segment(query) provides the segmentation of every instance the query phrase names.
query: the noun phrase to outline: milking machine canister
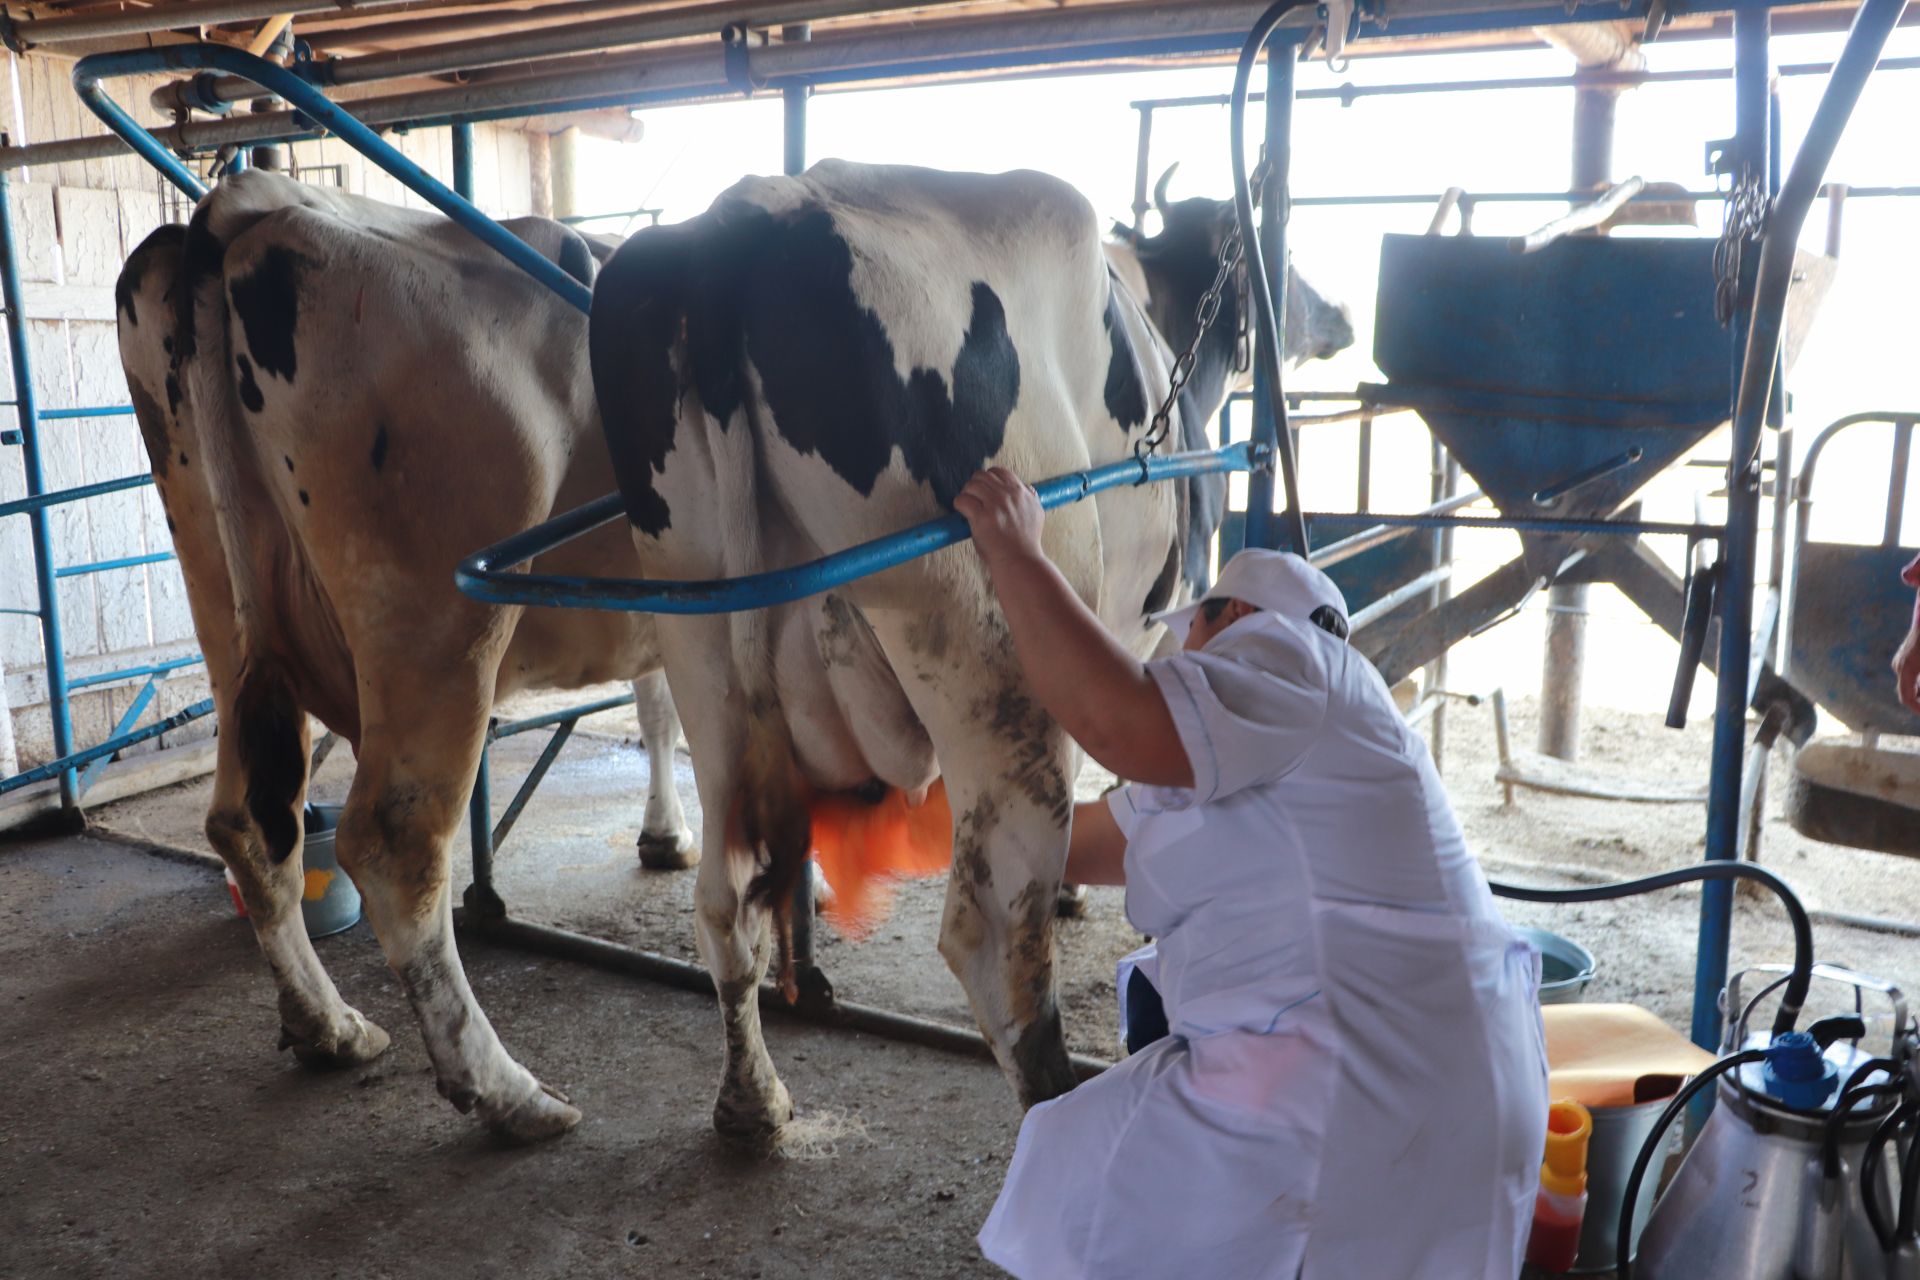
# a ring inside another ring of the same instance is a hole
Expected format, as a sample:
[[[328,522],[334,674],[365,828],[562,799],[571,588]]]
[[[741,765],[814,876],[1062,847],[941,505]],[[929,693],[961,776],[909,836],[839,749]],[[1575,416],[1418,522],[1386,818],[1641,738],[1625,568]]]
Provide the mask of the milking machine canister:
[[[1752,1031],[1748,1021],[1755,1007],[1788,979],[1780,975],[1743,1003],[1743,984],[1762,974],[1786,975],[1784,965],[1750,969],[1732,979],[1720,998],[1728,1027],[1720,1058],[1675,1098],[1643,1149],[1628,1185],[1623,1215],[1632,1213],[1665,1128],[1694,1095],[1713,1085],[1718,1103],[1645,1228],[1635,1261],[1619,1275],[1637,1280],[1920,1280],[1920,1236],[1916,1236],[1916,1192],[1920,1192],[1920,1081],[1914,1069],[1915,1033],[1899,989],[1851,971],[1821,965],[1812,976],[1848,989],[1855,1012],[1815,1022],[1804,1031]]]

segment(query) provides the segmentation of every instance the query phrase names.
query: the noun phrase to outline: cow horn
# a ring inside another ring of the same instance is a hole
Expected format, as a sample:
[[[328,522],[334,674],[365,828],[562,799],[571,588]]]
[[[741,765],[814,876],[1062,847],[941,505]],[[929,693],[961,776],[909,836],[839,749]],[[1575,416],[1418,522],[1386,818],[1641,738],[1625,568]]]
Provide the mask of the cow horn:
[[[1169,215],[1167,192],[1169,184],[1180,162],[1175,161],[1160,176],[1153,189],[1154,206],[1164,220]]]

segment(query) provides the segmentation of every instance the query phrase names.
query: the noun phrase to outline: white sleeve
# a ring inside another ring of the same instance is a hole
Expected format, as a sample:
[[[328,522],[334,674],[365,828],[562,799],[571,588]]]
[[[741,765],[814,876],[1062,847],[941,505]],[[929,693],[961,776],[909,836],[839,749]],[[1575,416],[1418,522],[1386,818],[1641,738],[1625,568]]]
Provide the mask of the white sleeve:
[[[1166,701],[1195,778],[1192,788],[1144,788],[1153,808],[1174,809],[1211,801],[1283,777],[1306,758],[1326,718],[1330,678],[1323,644],[1274,615],[1255,615],[1234,624],[1201,652],[1184,652],[1146,665]]]

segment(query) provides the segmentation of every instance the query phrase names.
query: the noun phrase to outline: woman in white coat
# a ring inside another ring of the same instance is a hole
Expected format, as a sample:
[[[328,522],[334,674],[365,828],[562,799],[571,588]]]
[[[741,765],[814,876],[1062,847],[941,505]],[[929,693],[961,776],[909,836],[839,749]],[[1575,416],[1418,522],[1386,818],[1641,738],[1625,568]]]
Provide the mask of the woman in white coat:
[[[1347,646],[1345,601],[1329,579],[1297,557],[1252,549],[1233,558],[1205,599],[1164,619],[1185,640],[1182,653],[1143,665],[1109,635],[1040,551],[1041,508],[1027,485],[1000,468],[977,474],[955,504],[971,525],[1032,689],[1085,751],[1129,783],[1099,803],[1077,806],[1066,875],[1073,882],[1126,884],[1129,920],[1158,941],[1139,967],[1163,999],[1170,1033],[1075,1091],[1028,1112],[1000,1198],[979,1237],[986,1258],[1025,1280],[1513,1280],[1520,1270],[1543,1151],[1547,1098],[1536,954],[1500,918],[1423,744],[1406,726],[1376,671]]]

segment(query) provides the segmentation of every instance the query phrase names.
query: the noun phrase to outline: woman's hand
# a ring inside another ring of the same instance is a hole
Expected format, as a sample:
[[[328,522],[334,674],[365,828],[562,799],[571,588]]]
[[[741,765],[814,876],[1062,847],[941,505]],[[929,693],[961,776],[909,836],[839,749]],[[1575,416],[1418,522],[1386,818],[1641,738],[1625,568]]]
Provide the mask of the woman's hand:
[[[1040,557],[1044,513],[1035,490],[1006,468],[994,467],[975,473],[954,500],[954,510],[968,521],[976,545],[991,574],[1010,560]]]
[[[1920,714],[1920,604],[1917,604],[1915,622],[1896,653],[1892,665],[1897,679],[1899,700],[1910,710]]]

